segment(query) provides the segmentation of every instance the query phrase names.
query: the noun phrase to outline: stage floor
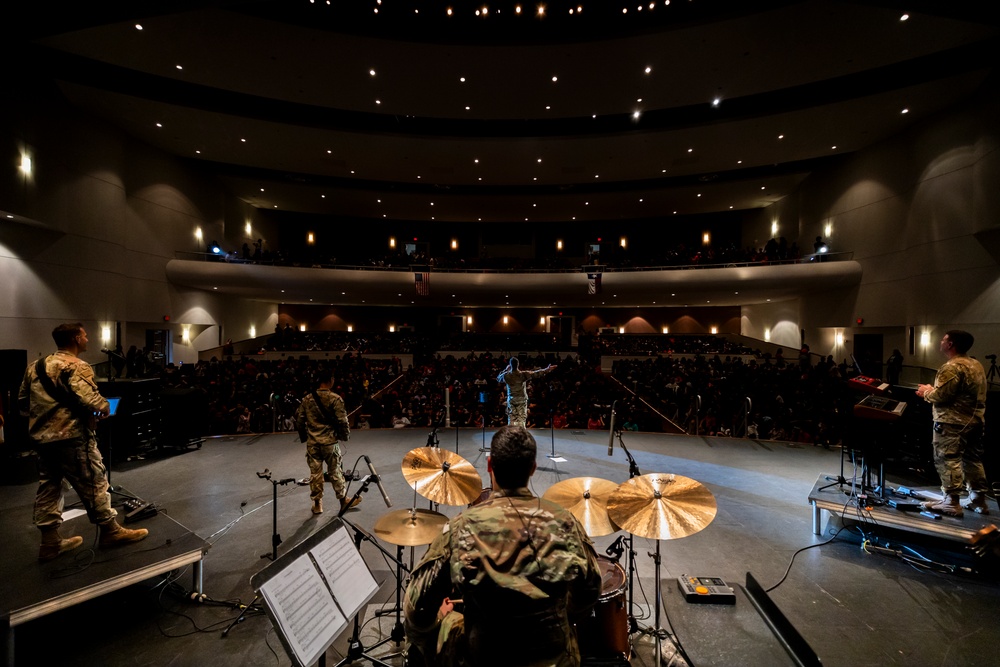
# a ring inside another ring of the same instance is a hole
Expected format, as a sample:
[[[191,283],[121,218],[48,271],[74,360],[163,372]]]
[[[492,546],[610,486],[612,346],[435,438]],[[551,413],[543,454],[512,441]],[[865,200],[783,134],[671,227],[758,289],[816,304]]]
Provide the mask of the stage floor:
[[[212,545],[204,559],[204,593],[225,605],[192,602],[172,590],[191,591],[190,566],[173,573],[174,586],[157,577],[17,626],[16,658],[19,666],[64,661],[77,665],[126,666],[211,664],[215,667],[290,665],[265,615],[251,614],[223,639],[221,633],[253,596],[249,578],[270,562],[260,557],[271,552],[272,484],[256,475],[268,468],[277,479],[306,477],[304,448],[292,434],[208,439],[200,450],[115,466],[112,477]],[[798,554],[786,579],[770,596],[827,665],[994,665],[992,652],[983,648],[1000,641],[1000,627],[993,616],[1000,603],[1000,588],[988,580],[922,571],[892,557],[862,551],[857,538],[842,534],[836,541]],[[675,577],[683,573],[718,577],[742,585],[748,570],[767,588],[780,580],[795,550],[830,538],[830,526],[814,536],[808,497],[820,472],[839,468],[839,451],[777,442],[629,433],[624,438],[642,473],[677,473],[702,482],[716,497],[719,511],[713,524],[691,537],[661,543],[663,595],[676,591]],[[579,476],[596,476],[620,483],[628,478],[628,462],[616,443],[613,457],[607,457],[607,432],[558,431],[553,446],[564,461],[547,459],[553,445],[549,431],[535,431],[539,446],[538,470],[531,485],[539,495],[556,482]],[[353,432],[344,460],[349,468],[361,454],[367,454],[383,477],[395,510],[414,505],[414,493],[402,477],[401,462],[408,450],[427,445],[428,430],[400,429]],[[30,517],[35,484],[0,488],[0,520],[6,533],[30,537],[0,541],[0,571],[6,583],[18,575],[10,563],[34,559],[37,547]],[[326,515],[312,516],[307,486],[278,486],[278,530],[286,548],[304,539],[331,517],[336,501],[328,491]],[[440,445],[468,459],[487,480],[482,431],[441,430]],[[639,582],[634,595],[637,606],[648,610],[655,597],[652,540],[635,538]],[[381,605],[395,601],[394,573],[377,549],[366,543],[361,552],[382,588],[370,604]],[[351,519],[368,530],[388,510],[374,487]],[[711,633],[680,622],[675,630],[694,656],[700,643],[718,641]],[[651,639],[640,639],[631,664],[644,667],[653,664]],[[348,629],[328,651],[328,664],[336,664],[347,649]],[[601,554],[618,534],[594,539]],[[166,538],[152,525],[148,544],[160,544]],[[367,625],[364,637],[379,638],[379,622]],[[425,547],[405,550],[404,558],[418,560]],[[76,521],[88,542],[93,536],[85,519]],[[644,611],[639,625],[653,626],[652,614]],[[440,506],[440,511],[452,517],[462,508]],[[55,565],[71,564],[72,555],[58,558]],[[418,497],[416,506],[428,508],[428,501]]]

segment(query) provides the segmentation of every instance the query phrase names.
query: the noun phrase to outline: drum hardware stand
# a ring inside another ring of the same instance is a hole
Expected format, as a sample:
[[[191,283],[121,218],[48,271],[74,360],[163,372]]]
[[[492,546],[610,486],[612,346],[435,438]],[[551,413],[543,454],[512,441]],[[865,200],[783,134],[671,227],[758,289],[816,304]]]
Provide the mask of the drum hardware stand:
[[[397,545],[396,555],[393,559],[396,564],[396,601],[394,609],[382,610],[377,610],[374,616],[379,617],[389,615],[394,613],[396,617],[395,623],[389,636],[371,648],[374,648],[389,641],[392,641],[399,647],[405,637],[405,632],[403,624],[401,620],[402,604],[401,596],[402,594],[402,572],[404,568],[409,572],[410,568],[405,568],[402,561],[403,555],[403,545]],[[381,657],[394,657],[400,653]]]
[[[373,475],[368,475],[361,480],[362,484],[348,502],[343,505],[338,512],[337,517],[343,520],[343,516],[354,504],[360,498],[363,493],[367,492],[370,484],[375,480]]]
[[[266,468],[263,472],[256,472],[257,478],[266,479],[272,483],[273,490],[272,503],[272,552],[259,556],[262,558],[268,558],[273,561],[276,560],[278,553],[278,547],[282,541],[277,529],[277,507],[278,501],[277,490],[278,486],[296,482],[295,478],[290,478],[282,480],[277,480],[273,479],[270,470]]]
[[[996,353],[991,355],[986,355],[986,359],[990,361],[991,363],[986,376],[988,386],[1000,381],[1000,370],[998,370],[997,361],[997,357]]]
[[[628,541],[629,567],[628,579],[629,583],[628,590],[628,612],[629,632],[630,636],[638,631],[638,622],[633,613],[634,607],[634,591],[635,561],[636,553],[634,547],[634,535],[629,533]],[[637,463],[626,446],[623,440],[621,430],[616,430],[615,434],[617,435],[620,448],[624,451],[629,462],[629,479],[641,476]],[[655,664],[659,667],[659,661]]]
[[[552,417],[555,411],[550,410],[550,426],[551,448],[551,454],[547,455],[547,458],[551,460],[555,460],[556,458],[560,458],[560,456],[556,454],[555,450],[554,439],[554,425],[552,421]]]
[[[377,657],[366,654],[366,648],[360,640],[360,623],[361,609],[355,614],[353,631],[349,641],[347,655],[335,667],[341,667],[363,659],[381,667],[392,667],[389,663],[383,662],[383,658],[396,657],[402,653],[396,653]],[[359,552],[362,541],[367,540],[397,564],[397,577],[401,577],[400,570],[402,563],[395,558],[370,535],[356,525],[340,516],[341,521],[355,531],[354,545]],[[392,635],[367,648],[374,649],[397,638],[397,628],[393,627]],[[369,476],[351,501],[358,497],[367,487],[371,480]],[[397,644],[402,641],[403,633],[402,625],[397,615],[397,624],[399,628],[399,638]],[[397,610],[400,599],[400,582],[398,578],[397,583]],[[325,667],[325,654],[320,656],[319,667]],[[341,515],[351,504],[349,502],[341,512]]]

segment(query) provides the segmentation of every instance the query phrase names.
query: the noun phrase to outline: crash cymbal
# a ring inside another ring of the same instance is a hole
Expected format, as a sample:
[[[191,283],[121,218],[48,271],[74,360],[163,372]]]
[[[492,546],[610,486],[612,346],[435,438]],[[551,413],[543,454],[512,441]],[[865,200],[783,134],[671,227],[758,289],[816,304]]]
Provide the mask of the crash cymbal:
[[[617,531],[618,527],[610,521],[607,511],[607,501],[612,492],[619,488],[617,484],[608,480],[594,477],[579,477],[564,480],[555,484],[545,491],[543,497],[561,506],[569,511],[579,520],[588,536],[595,537],[607,535]]]
[[[634,535],[655,539],[676,539],[697,533],[711,523],[717,512],[716,501],[711,492],[700,483],[688,477],[664,473],[652,473],[633,478],[622,484],[610,495],[607,505],[608,517],[623,529]]]
[[[386,513],[376,521],[373,532],[379,538],[389,543],[401,546],[411,546],[428,545],[441,533],[444,525],[448,522],[448,518],[443,514],[426,509],[414,508],[397,510]]]
[[[409,451],[402,461],[402,473],[408,484],[424,497],[434,502],[447,505],[466,505],[479,496],[483,488],[482,479],[471,463],[452,451],[434,447],[422,447]]]

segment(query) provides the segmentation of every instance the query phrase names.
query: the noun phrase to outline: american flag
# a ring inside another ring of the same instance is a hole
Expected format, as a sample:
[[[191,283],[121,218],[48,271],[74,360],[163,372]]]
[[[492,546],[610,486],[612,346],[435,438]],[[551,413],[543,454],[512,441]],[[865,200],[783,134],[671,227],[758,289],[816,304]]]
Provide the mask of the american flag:
[[[414,274],[415,282],[415,288],[417,296],[429,296],[430,290],[430,286],[429,282],[430,274],[426,272],[419,272]]]
[[[602,274],[598,273],[588,273],[588,294],[597,294],[601,293],[601,282]]]

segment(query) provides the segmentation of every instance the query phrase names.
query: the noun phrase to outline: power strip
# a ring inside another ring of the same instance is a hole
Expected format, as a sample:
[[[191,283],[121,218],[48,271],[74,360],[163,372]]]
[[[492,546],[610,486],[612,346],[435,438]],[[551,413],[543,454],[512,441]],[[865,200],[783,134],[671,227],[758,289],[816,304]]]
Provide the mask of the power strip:
[[[137,498],[127,498],[123,504],[123,510],[125,513],[124,519],[125,523],[129,523],[145,519],[154,516],[158,513],[157,507],[151,503],[149,503]]]

